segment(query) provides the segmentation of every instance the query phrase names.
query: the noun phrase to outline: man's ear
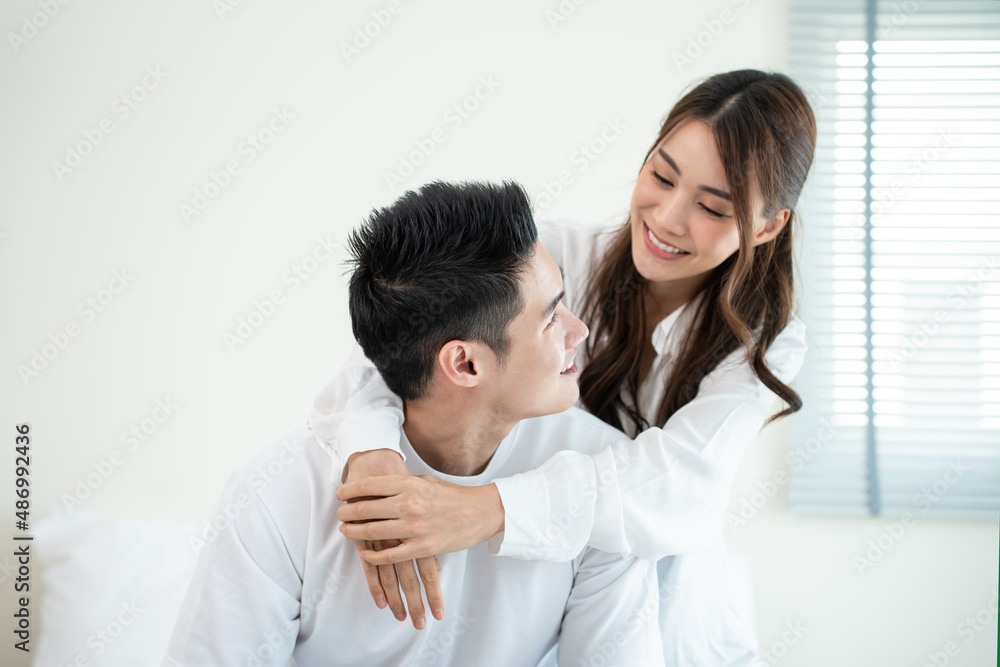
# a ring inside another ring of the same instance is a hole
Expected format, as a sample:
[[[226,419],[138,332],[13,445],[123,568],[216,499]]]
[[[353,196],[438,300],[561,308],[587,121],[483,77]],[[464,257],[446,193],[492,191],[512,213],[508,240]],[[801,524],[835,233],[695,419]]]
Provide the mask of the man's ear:
[[[478,385],[483,377],[477,367],[477,346],[467,341],[454,340],[445,344],[441,349],[437,357],[438,366],[447,380],[460,387],[473,387]]]
[[[791,215],[790,209],[782,209],[773,217],[765,221],[763,225],[756,231],[752,245],[756,246],[770,241],[780,233],[787,223]]]

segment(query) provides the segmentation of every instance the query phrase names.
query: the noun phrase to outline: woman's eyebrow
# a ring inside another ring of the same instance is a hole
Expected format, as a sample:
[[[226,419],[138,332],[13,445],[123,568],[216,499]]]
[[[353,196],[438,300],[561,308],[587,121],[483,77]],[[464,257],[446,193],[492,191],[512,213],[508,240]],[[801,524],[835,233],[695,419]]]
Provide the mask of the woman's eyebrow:
[[[701,190],[717,196],[731,202],[732,200],[730,193],[726,191],[716,188],[702,185],[697,188]],[[676,163],[666,151],[662,148],[658,150],[659,155],[671,166],[678,175],[683,175]]]
[[[698,189],[715,195],[728,201],[732,201],[730,193],[719,189],[708,186],[698,186]]]
[[[676,163],[669,155],[666,151],[661,148],[658,151],[659,155],[671,166],[678,175],[683,175]]]

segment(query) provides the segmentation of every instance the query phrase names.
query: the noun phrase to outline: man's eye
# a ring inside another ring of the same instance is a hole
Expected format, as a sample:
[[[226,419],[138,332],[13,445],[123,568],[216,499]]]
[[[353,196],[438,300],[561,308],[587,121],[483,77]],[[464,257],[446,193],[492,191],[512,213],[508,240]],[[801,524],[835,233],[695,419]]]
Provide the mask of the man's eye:
[[[551,319],[545,328],[547,329],[551,327],[557,321],[558,317],[558,312],[557,312],[555,313],[554,313]]]

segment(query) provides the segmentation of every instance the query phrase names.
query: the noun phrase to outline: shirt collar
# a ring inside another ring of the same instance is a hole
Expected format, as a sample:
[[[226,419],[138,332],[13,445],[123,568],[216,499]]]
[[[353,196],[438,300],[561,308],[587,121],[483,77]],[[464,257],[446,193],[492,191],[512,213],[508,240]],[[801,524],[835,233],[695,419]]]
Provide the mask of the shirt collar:
[[[516,442],[518,429],[521,422],[517,422],[498,446],[483,472],[478,475],[468,476],[457,476],[444,473],[433,468],[422,459],[412,446],[407,437],[404,430],[400,427],[400,448],[406,454],[405,461],[409,472],[414,475],[431,475],[440,479],[462,486],[473,486],[487,484],[499,476],[497,471],[502,465]]]

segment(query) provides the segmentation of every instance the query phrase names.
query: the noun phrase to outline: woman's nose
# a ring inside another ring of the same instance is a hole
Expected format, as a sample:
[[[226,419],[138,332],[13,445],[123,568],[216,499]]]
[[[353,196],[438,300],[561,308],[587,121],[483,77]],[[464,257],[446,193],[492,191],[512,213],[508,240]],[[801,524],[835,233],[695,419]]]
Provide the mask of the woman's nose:
[[[652,219],[658,227],[658,231],[665,231],[678,236],[682,236],[686,235],[686,215],[679,197],[675,196],[665,196],[654,209]]]

